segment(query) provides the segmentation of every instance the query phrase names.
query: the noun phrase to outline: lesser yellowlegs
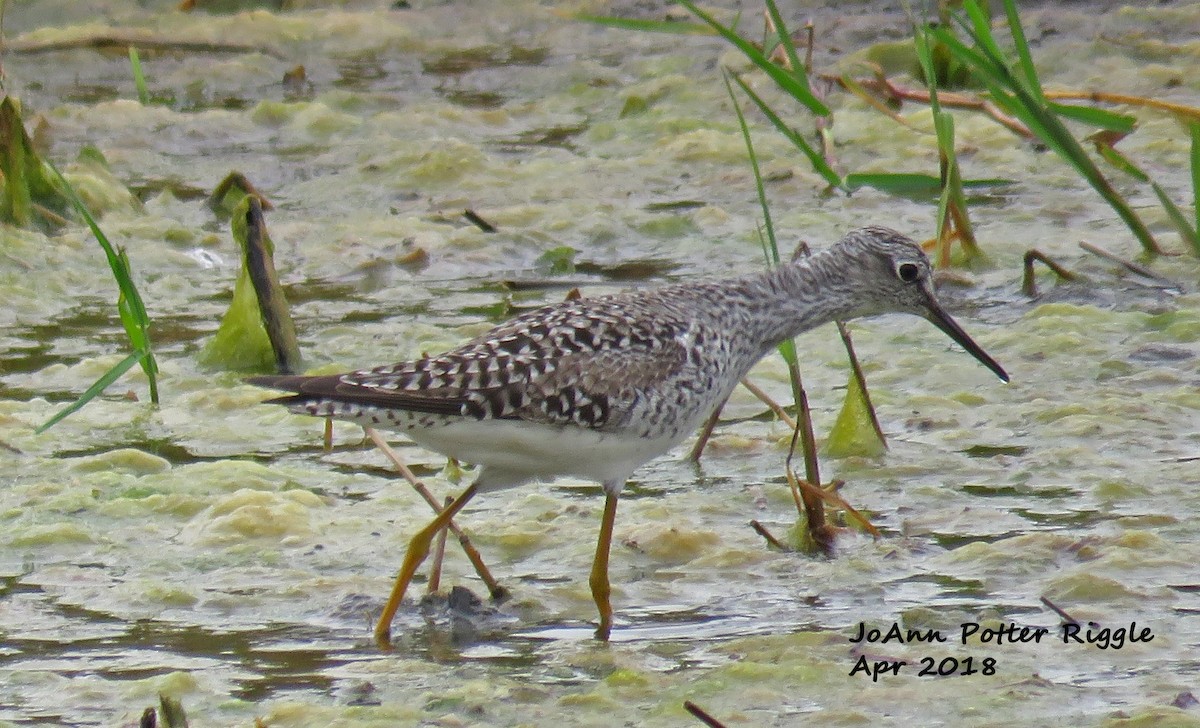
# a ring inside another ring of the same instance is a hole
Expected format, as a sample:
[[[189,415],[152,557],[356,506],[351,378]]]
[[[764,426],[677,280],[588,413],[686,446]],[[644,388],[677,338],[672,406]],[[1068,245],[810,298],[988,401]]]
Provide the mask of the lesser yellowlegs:
[[[381,644],[388,641],[392,619],[434,536],[478,493],[566,475],[598,481],[607,495],[589,584],[600,615],[598,636],[607,637],[612,623],[608,562],[617,501],[627,480],[639,466],[676,446],[717,408],[752,367],[782,341],[827,322],[892,312],[916,314],[928,319],[1005,382],[1008,375],[944,310],[935,296],[929,261],[917,244],[893,230],[874,227],[853,231],[829,249],[788,262],[769,272],[710,282],[687,283],[553,304],[519,316],[444,354],[341,375],[254,377],[250,383],[295,393],[271,401],[298,413],[349,420],[365,426],[404,431],[416,444],[480,467],[474,483],[412,538],[395,585],[374,633]]]

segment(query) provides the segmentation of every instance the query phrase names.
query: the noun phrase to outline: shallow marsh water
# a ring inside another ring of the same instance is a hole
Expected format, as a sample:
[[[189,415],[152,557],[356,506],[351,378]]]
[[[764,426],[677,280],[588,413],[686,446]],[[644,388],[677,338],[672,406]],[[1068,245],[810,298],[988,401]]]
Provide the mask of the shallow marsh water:
[[[125,57],[82,50],[5,57],[8,90],[21,98],[61,167],[89,143],[102,151],[129,197],[75,167],[75,177],[106,210],[101,225],[128,250],[156,327],[164,403],[148,407],[144,379],[132,374],[99,400],[41,436],[31,431],[123,356],[113,285],[93,240],[76,227],[50,237],[5,229],[0,254],[0,724],[127,725],[163,692],[181,698],[195,726],[460,725],[697,725],[681,708],[689,698],[732,725],[1200,724],[1182,693],[1200,691],[1199,515],[1200,511],[1200,264],[1189,254],[1152,261],[1172,290],[1079,252],[1081,238],[1131,257],[1137,245],[1105,206],[1058,162],[975,116],[957,118],[967,176],[1020,178],[1018,186],[972,210],[990,264],[944,294],[960,321],[1013,375],[1004,386],[922,321],[891,317],[852,326],[891,449],[883,457],[823,461],[826,476],[846,479],[844,494],[886,533],[882,540],[845,536],[834,559],[770,551],[746,524],[755,517],[782,534],[795,519],[781,469],[790,432],[740,392],[699,466],[667,457],[641,470],[621,502],[611,571],[617,622],[610,645],[593,642],[587,578],[601,504],[595,484],[567,481],[482,497],[459,519],[514,597],[491,613],[405,606],[396,623],[397,649],[380,653],[368,637],[408,538],[430,513],[352,426],[337,425],[333,453],[320,450],[321,423],[255,405],[265,394],[195,362],[226,304],[238,264],[227,226],[196,199],[234,168],[244,173],[277,204],[267,218],[309,365],[323,372],[367,366],[444,349],[522,308],[558,299],[575,285],[589,294],[660,280],[683,280],[761,267],[753,185],[718,67],[738,60],[713,38],[629,34],[564,20],[557,4],[445,2],[213,16],[112,1],[100,17],[80,4],[48,1],[10,7],[6,32],[28,43],[138,27],[166,36],[263,46],[270,53],[143,54],[151,90],[165,105],[138,106]],[[1136,9],[1105,5],[1027,11],[1026,20],[1047,85],[1140,94],[1196,105],[1200,99],[1195,4]],[[821,194],[818,180],[761,120],[752,120],[783,240],[826,244],[857,224],[884,224],[927,238],[936,207],[863,190],[850,198]],[[936,170],[934,143],[835,93],[837,154],[845,169]],[[1154,641],[1106,649],[1080,644],[959,644],[961,622],[1058,626],[1042,595],[1086,621],[1151,628]],[[838,12],[815,9],[822,65],[906,32],[902,14],[869,4]],[[1181,200],[1188,198],[1186,135],[1172,118],[1143,113],[1141,128],[1121,145]],[[824,328],[798,340],[819,433],[833,424],[848,372],[835,334]],[[850,676],[858,658],[849,641],[859,624],[943,630],[949,643],[869,646],[870,658],[908,660],[900,675]],[[1088,278],[1057,286],[1043,275],[1041,298],[1019,295],[1020,257],[1036,246]],[[917,677],[921,657],[995,658],[995,675]],[[400,450],[439,495],[454,492],[437,456],[403,445]],[[1167,247],[1179,246],[1148,191],[1125,185]],[[538,257],[562,244],[578,249],[576,275],[552,275]],[[782,400],[789,392],[782,364],[768,359],[753,378]],[[453,544],[444,581],[485,592]],[[279,81],[296,64],[304,64],[313,88],[288,91]],[[459,217],[466,207],[500,227],[488,235]],[[583,3],[566,8],[607,14],[623,7]],[[915,126],[929,127],[926,110],[905,108]],[[502,281],[550,282],[507,292]]]

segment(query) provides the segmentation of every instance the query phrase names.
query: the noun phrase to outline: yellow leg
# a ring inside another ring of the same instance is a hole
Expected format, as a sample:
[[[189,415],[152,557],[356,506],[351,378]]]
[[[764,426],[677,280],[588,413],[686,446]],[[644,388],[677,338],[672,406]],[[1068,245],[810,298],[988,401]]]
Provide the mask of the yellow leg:
[[[500,602],[508,597],[508,590],[499,584],[485,565],[478,551],[470,541],[469,537],[452,521],[447,524],[450,532],[454,534],[476,571],[487,587],[493,601]],[[442,507],[424,484],[412,473],[379,432],[370,427],[364,427],[364,431],[401,474],[433,509],[436,513],[441,511]]]
[[[374,633],[376,641],[381,647],[390,647],[390,626],[395,614],[416,571],[429,553],[431,543],[434,538],[476,493],[477,484],[472,484],[452,503],[443,510],[427,525],[415,534],[411,540],[394,587],[377,624]]]
[[[611,629],[613,612],[610,601],[610,584],[608,574],[609,555],[618,499],[617,495],[607,494],[604,507],[596,551],[589,581],[594,600],[599,611],[600,621],[596,633],[597,639],[608,640]]]

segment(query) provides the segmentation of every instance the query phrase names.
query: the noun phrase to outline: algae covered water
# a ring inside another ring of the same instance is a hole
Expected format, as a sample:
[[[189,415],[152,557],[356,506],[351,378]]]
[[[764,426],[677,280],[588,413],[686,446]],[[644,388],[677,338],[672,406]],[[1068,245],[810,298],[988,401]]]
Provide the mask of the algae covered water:
[[[512,597],[498,606],[473,601],[487,592],[451,538],[440,599],[404,605],[394,627],[395,650],[377,650],[369,634],[409,539],[431,511],[354,426],[337,423],[326,454],[321,423],[257,404],[268,395],[198,361],[230,298],[239,263],[228,225],[203,199],[231,170],[241,172],[275,204],[267,219],[307,365],[316,373],[362,368],[445,350],[522,310],[567,296],[760,269],[755,184],[719,68],[748,69],[718,38],[609,29],[568,15],[644,13],[632,3],[336,3],[206,14],[177,12],[174,3],[109,2],[103,10],[49,0],[8,8],[4,70],[36,145],[77,183],[108,236],[126,249],[153,323],[163,403],[153,408],[137,368],[82,410],[39,436],[33,430],[126,355],[111,277],[89,232],[74,224],[46,233],[4,227],[0,260],[0,724],[133,726],[161,692],[182,700],[193,725],[690,725],[688,699],[729,725],[912,723],[925,725],[1194,724],[1197,678],[1200,479],[1200,265],[1190,253],[1147,260],[1153,279],[1080,250],[1081,240],[1133,259],[1139,247],[1108,207],[1060,161],[976,114],[956,115],[958,149],[966,176],[1017,181],[970,208],[988,263],[948,277],[940,291],[952,313],[1013,377],[1003,386],[923,320],[892,316],[851,326],[890,449],[876,457],[825,458],[823,471],[885,534],[878,540],[847,532],[831,559],[769,549],[747,523],[754,518],[784,536],[797,519],[782,469],[792,431],[739,390],[698,465],[685,460],[689,444],[640,470],[622,498],[611,563],[616,622],[610,644],[593,641],[594,606],[586,583],[603,503],[598,485],[571,479],[481,496],[457,519]],[[1046,87],[1107,91],[1200,105],[1195,6],[1170,2],[1145,9],[1112,5],[1021,8]],[[937,204],[869,190],[834,195],[766,121],[749,115],[781,246],[830,244],[850,228],[877,223],[929,238]],[[928,109],[908,103],[898,111],[911,130],[847,93],[830,91],[836,159],[845,170],[937,172]],[[880,3],[834,9],[783,7],[794,27],[814,18],[817,68],[835,72],[874,44],[908,37],[908,19]],[[1188,133],[1174,115],[1138,110],[1139,128],[1120,145],[1180,202],[1190,197]],[[833,328],[796,340],[819,439],[841,408],[849,368]],[[395,446],[439,498],[459,492],[472,475],[396,437]],[[1039,275],[1040,296],[1021,294],[1021,259],[1035,246],[1082,276],[1067,284]],[[1152,192],[1113,174],[1165,247],[1182,250]],[[137,37],[153,103],[138,104],[127,56],[96,39]],[[791,397],[783,361],[769,357],[751,376],[778,401]],[[744,34],[758,33],[757,9],[742,7]],[[1069,640],[1053,605],[1080,622]],[[467,208],[497,228],[489,233],[462,215]],[[283,81],[300,64],[304,81]]]

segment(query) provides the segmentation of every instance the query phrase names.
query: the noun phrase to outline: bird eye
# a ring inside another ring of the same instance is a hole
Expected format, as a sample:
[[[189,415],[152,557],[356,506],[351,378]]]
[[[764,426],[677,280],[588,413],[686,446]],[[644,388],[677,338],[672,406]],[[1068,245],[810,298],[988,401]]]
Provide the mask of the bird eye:
[[[920,268],[915,263],[902,263],[896,267],[897,276],[904,282],[909,283],[915,282],[920,276]]]

